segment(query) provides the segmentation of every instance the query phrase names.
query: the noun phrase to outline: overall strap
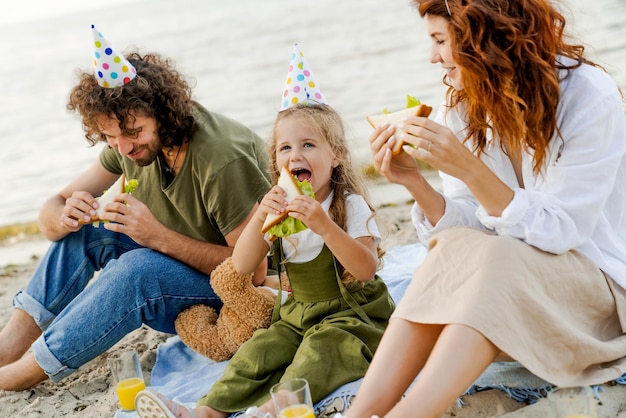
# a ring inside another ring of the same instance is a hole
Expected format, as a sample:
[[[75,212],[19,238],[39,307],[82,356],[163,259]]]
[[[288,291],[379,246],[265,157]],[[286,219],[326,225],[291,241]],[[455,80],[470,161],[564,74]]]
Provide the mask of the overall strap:
[[[275,304],[272,315],[271,323],[278,321],[279,317],[282,300],[282,281],[281,277],[282,269],[282,263],[284,258],[284,254],[282,248],[282,242],[281,238],[277,238],[273,243],[272,259],[273,261],[274,267],[278,274],[278,293],[276,299]]]
[[[358,303],[347,289],[343,283],[339,274],[337,266],[337,260],[333,254],[333,261],[338,285],[342,295],[344,299],[348,304],[357,314],[364,322],[373,327],[376,327],[372,321],[362,307]]]

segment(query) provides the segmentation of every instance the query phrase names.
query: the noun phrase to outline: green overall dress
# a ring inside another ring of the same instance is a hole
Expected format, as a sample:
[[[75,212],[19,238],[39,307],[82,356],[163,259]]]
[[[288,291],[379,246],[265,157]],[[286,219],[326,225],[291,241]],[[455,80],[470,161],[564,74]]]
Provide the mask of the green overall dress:
[[[261,405],[269,399],[269,389],[280,381],[298,377],[307,379],[310,386],[313,402],[317,402],[342,385],[364,376],[395,306],[386,286],[380,277],[376,276],[363,287],[356,285],[345,288],[337,272],[335,258],[325,244],[319,256],[307,263],[283,263],[289,278],[292,292],[283,305],[279,307],[279,318],[267,329],[258,329],[249,340],[243,344],[229,362],[223,375],[197,403],[225,412],[236,412],[254,405]],[[274,248],[283,248],[279,242]]]

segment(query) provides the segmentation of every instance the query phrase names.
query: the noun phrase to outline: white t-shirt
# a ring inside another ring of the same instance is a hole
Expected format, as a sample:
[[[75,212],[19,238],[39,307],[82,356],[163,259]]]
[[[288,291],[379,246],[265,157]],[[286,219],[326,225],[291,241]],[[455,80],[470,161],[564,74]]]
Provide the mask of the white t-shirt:
[[[577,249],[591,259],[620,285],[626,289],[626,120],[622,101],[614,81],[600,69],[584,64],[561,81],[561,97],[557,111],[557,125],[563,139],[555,136],[548,149],[543,172],[537,176],[532,170],[532,154],[523,154],[522,172],[524,189],[518,184],[511,162],[494,139],[490,137],[481,159],[502,181],[515,191],[514,198],[499,217],[489,216],[462,181],[440,172],[446,205],[445,214],[435,226],[429,224],[418,205],[412,208],[412,219],[421,240],[425,243],[432,234],[453,226],[470,226],[489,229],[500,235],[516,237],[546,252],[558,254]],[[465,137],[465,124],[457,109],[452,109],[446,114],[443,104],[439,110],[436,120],[453,130],[461,142]],[[560,58],[561,62],[572,63],[570,59]]]
[[[347,207],[346,218],[346,233],[353,238],[368,236],[373,236],[377,244],[382,240],[376,223],[372,215],[371,210],[362,196],[353,194],[348,196],[346,202]],[[307,229],[283,239],[282,242],[285,259],[290,262],[301,263],[311,261],[321,253],[324,243],[323,239],[309,229]],[[334,197],[334,193],[331,193],[321,205],[327,213]],[[264,236],[268,242],[268,233]]]

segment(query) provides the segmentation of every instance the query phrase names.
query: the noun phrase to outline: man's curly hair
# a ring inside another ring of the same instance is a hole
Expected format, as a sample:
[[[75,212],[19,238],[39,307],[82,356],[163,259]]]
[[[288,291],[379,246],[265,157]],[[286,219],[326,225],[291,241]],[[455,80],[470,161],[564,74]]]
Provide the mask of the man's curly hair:
[[[181,74],[175,69],[172,61],[153,53],[142,55],[135,51],[125,56],[138,72],[136,78],[122,87],[112,88],[104,88],[99,85],[94,75],[89,72],[82,72],[78,86],[74,87],[70,93],[67,109],[73,112],[78,111],[81,116],[86,139],[92,145],[106,140],[101,133],[98,121],[101,117],[116,118],[123,133],[131,137],[139,133],[132,130],[135,117],[140,116],[156,118],[159,137],[163,146],[168,147],[182,144],[183,140],[190,137],[194,126],[193,108],[190,87]]]

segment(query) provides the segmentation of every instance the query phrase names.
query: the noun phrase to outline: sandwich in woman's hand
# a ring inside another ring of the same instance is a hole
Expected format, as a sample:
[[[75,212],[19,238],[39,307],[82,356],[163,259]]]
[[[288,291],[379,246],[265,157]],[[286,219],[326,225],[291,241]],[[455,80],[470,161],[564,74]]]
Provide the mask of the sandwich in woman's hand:
[[[122,174],[113,185],[106,190],[101,196],[97,198],[99,206],[96,210],[96,215],[87,223],[92,223],[107,222],[101,219],[101,215],[104,213],[104,209],[107,204],[113,202],[117,196],[123,193],[132,193],[136,188],[138,184],[138,180],[134,179],[126,181],[124,173]]]
[[[288,216],[288,212],[283,212],[279,214],[268,213],[261,230],[262,233],[269,233],[271,242],[278,237],[284,237],[301,231],[307,229],[306,225],[302,221]],[[311,184],[306,180],[300,181],[293,175],[289,171],[286,167],[282,167],[280,175],[277,184],[287,193],[286,200],[289,204],[297,195],[306,195],[314,197],[314,195]]]
[[[386,112],[378,115],[367,116],[367,120],[371,125],[375,129],[388,122],[389,126],[394,126],[400,123],[405,117],[415,116],[428,117],[432,111],[432,107],[422,104],[417,100],[411,96],[408,96],[407,108],[391,113]],[[405,143],[397,139],[392,149],[393,156],[402,153],[402,147]]]

